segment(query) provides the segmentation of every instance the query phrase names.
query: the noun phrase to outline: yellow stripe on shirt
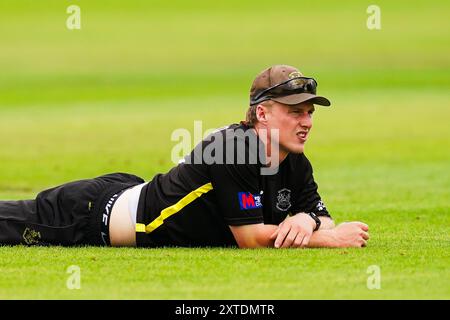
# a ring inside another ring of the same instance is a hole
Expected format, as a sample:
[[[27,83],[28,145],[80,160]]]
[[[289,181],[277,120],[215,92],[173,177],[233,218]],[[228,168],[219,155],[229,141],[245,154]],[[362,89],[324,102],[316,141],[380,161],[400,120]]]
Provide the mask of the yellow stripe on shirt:
[[[213,189],[211,182],[204,185],[194,190],[185,196],[181,199],[175,204],[162,210],[159,216],[146,226],[143,224],[136,224],[136,232],[146,232],[147,234],[152,232],[164,223],[164,220],[182,210],[186,206],[204,194],[208,192]]]

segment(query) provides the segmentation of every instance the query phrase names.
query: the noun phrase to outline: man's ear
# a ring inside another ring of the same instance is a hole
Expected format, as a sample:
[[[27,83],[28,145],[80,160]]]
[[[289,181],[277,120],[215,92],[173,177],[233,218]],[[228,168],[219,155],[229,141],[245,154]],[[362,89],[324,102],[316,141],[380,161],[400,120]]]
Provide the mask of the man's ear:
[[[267,124],[267,118],[268,108],[262,105],[263,104],[258,104],[256,108],[256,117],[258,121],[259,122],[265,125]]]

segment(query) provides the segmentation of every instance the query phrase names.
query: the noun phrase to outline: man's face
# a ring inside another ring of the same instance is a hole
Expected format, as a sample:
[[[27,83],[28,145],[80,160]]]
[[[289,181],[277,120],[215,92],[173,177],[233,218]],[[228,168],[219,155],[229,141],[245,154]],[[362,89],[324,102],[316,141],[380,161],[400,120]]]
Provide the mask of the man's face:
[[[314,104],[307,102],[295,105],[285,105],[274,101],[272,107],[269,108],[267,116],[267,126],[268,130],[275,129],[279,129],[279,144],[280,156],[286,153],[303,153],[305,143],[308,139],[309,133],[312,127],[312,115],[314,111]]]

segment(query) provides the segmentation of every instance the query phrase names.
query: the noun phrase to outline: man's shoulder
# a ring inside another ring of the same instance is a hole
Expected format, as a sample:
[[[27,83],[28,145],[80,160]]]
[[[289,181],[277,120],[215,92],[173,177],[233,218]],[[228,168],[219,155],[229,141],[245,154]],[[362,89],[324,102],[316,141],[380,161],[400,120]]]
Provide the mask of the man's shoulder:
[[[238,124],[239,123],[234,123],[229,125],[218,128],[211,132],[205,139],[206,141],[210,141],[212,137],[219,136],[225,137],[227,139],[241,139],[246,137],[247,136],[256,136],[256,135],[252,129],[246,125],[242,123]]]
[[[288,166],[291,171],[297,172],[300,170],[309,169],[311,166],[312,168],[311,163],[307,157],[304,153],[299,153],[297,154],[293,153],[289,153],[288,157],[287,158],[287,162]]]
[[[242,124],[232,124],[228,126],[220,128],[216,130],[209,135],[204,139],[205,145],[215,142],[217,147],[223,143],[224,150],[233,150],[240,153],[251,154],[257,154],[259,149],[261,146],[261,142],[254,130],[246,125],[241,123]]]
[[[239,124],[235,123],[230,125],[219,128],[213,131],[209,134],[198,144],[187,158],[187,163],[191,163],[191,158],[195,159],[194,163],[212,165],[210,164],[245,165],[255,165],[259,166],[263,161],[264,156],[260,154],[260,150],[264,150],[258,137],[253,129],[242,123]]]

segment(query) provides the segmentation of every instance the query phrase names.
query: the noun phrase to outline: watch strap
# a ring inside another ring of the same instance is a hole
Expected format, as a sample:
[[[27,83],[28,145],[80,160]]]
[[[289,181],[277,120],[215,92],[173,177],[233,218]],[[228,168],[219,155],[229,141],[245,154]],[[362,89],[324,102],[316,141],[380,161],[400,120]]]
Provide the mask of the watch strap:
[[[314,212],[308,212],[310,213],[305,213],[307,214],[312,218],[314,219],[316,223],[316,227],[315,227],[314,231],[316,231],[320,228],[321,224],[321,220],[318,217]]]

